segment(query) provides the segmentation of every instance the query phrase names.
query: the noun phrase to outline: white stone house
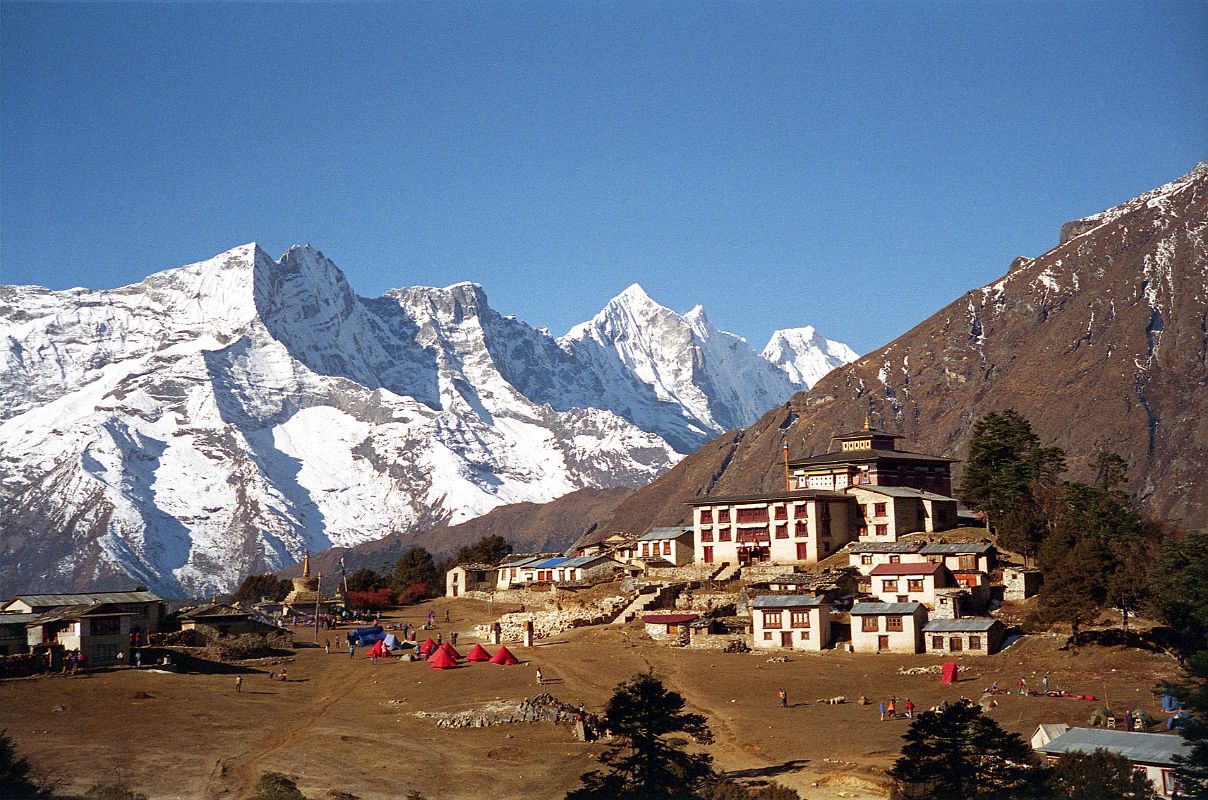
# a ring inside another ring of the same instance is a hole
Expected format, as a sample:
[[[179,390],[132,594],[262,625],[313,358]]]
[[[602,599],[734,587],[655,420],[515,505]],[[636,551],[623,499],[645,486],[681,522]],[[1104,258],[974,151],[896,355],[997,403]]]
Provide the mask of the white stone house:
[[[78,651],[86,657],[86,664],[100,665],[117,663],[119,654],[129,653],[131,632],[135,630],[134,620],[138,617],[137,612],[125,610],[118,603],[62,606],[39,615],[27,625],[27,643],[30,648],[45,645],[60,645],[67,651]]]
[[[546,583],[559,584],[608,579],[618,570],[624,568],[621,563],[606,555],[568,557],[564,556],[527,556],[507,561],[500,565],[496,587],[501,590],[526,586],[535,583]]]
[[[167,603],[155,593],[141,589],[127,592],[104,592],[33,594],[18,595],[0,607],[0,613],[30,613],[41,614],[68,606],[85,607],[105,604],[114,606],[114,610],[132,614],[130,629],[145,635],[159,630],[163,620],[167,615]]]
[[[874,568],[882,564],[913,563],[921,563],[928,560],[918,553],[924,545],[920,542],[909,541],[897,542],[872,542],[862,541],[853,543],[848,546],[849,564],[867,577]]]
[[[880,653],[918,653],[923,650],[922,629],[927,621],[927,609],[919,602],[892,603],[856,603],[851,610],[851,625],[852,647],[855,652]]]
[[[919,563],[886,563],[873,568],[869,575],[872,582],[871,592],[883,602],[889,603],[918,602],[931,607],[935,602],[936,590],[953,586],[953,580],[950,572],[941,564],[930,562]]]
[[[989,583],[989,574],[995,565],[996,549],[992,544],[981,542],[971,543],[937,543],[924,545],[919,552],[925,559],[944,564],[954,576],[955,584],[971,588]]]
[[[824,599],[805,595],[763,595],[754,598],[750,605],[753,625],[753,643],[755,648],[772,649],[822,650],[830,645],[832,639],[830,607]]]
[[[636,539],[636,558],[643,560],[651,560],[660,558],[674,566],[681,566],[692,563],[694,559],[693,529],[689,527],[656,527]]]
[[[1172,797],[1176,790],[1174,756],[1190,757],[1191,745],[1178,733],[1153,733],[1094,728],[1072,728],[1033,749],[1052,760],[1070,752],[1091,753],[1100,748],[1127,758],[1138,771],[1144,771],[1160,797]],[[1041,738],[1039,729],[1032,739]]]
[[[847,487],[846,491],[855,498],[861,521],[858,534],[860,540],[892,542],[904,535],[919,532],[933,532],[951,529],[957,523],[957,502],[954,498],[907,486],[884,486],[859,485]]]
[[[804,490],[753,495],[708,497],[693,501],[693,544],[695,561],[700,564],[805,563],[814,563],[840,550],[853,536],[853,509],[849,497],[842,492]]]
[[[939,654],[951,654],[990,655],[997,652],[1001,647],[1006,635],[1005,626],[998,620],[986,617],[970,617],[958,619],[930,619],[923,628],[925,652]]]
[[[682,643],[687,643],[690,635],[690,624],[699,619],[699,615],[691,613],[656,613],[643,615],[642,620],[647,634],[656,641],[670,641]]]
[[[468,591],[489,592],[495,590],[498,584],[500,567],[483,564],[460,564],[450,569],[446,574],[446,596],[455,598],[463,595]]]

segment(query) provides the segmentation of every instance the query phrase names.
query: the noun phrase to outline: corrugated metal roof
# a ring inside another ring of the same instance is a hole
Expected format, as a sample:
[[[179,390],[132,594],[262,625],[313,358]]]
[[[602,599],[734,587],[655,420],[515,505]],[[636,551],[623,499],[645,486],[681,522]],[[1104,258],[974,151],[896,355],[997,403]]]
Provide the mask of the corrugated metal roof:
[[[40,615],[33,613],[0,613],[0,625],[15,624],[22,624],[33,621]]]
[[[929,562],[902,562],[900,563],[888,563],[877,565],[871,570],[870,575],[875,576],[924,575],[931,575],[945,568],[942,564]]]
[[[556,557],[542,560],[534,564],[525,565],[528,567],[543,569],[562,566],[572,559],[566,557]]]
[[[990,618],[972,617],[974,618],[946,619],[940,619],[930,620],[923,628],[924,632],[983,632],[988,630],[997,623],[1002,624],[997,620]]]
[[[921,542],[857,542],[851,546],[849,552],[858,554],[873,553],[914,553],[919,551],[922,546]]]
[[[924,554],[984,554],[993,549],[993,545],[986,543],[938,543],[925,545],[920,552]]]
[[[750,605],[754,608],[778,608],[801,607],[818,607],[824,605],[826,601],[822,599],[803,595],[762,595],[753,599]]]
[[[587,556],[580,556],[567,559],[559,565],[565,568],[577,568],[600,562],[613,560],[608,556],[601,554]]]
[[[90,605],[68,605],[49,610],[37,616],[30,624],[42,624],[48,622],[76,619],[86,616],[135,616],[135,612],[120,612],[106,609],[113,604],[105,603],[98,603]]]
[[[892,615],[913,615],[922,605],[916,602],[898,603],[883,603],[866,602],[855,604],[849,613],[854,616],[891,614]]]
[[[658,527],[650,529],[650,531],[638,537],[637,541],[646,541],[672,539],[677,538],[685,533],[694,530],[690,527]]]
[[[162,601],[160,597],[149,591],[135,591],[133,592],[107,592],[25,595],[17,595],[13,600],[20,600],[32,606],[39,607],[52,606],[91,605],[103,603],[136,603]]]
[[[863,484],[856,484],[849,488],[854,489],[861,489],[887,496],[905,498],[916,498],[934,501],[947,501],[956,502],[957,499],[911,487],[886,486]]]
[[[1120,755],[1135,763],[1173,766],[1173,755],[1190,756],[1191,748],[1181,735],[1124,731],[1110,729],[1073,728],[1036,749],[1040,752],[1056,755],[1069,752],[1091,753],[1101,748]]]

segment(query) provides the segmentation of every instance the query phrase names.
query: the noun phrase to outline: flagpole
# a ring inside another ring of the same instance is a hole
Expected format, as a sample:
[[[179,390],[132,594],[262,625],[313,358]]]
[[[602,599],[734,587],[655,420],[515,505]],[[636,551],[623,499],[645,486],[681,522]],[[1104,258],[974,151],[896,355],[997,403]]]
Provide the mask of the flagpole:
[[[785,473],[785,482],[786,492],[791,491],[790,475],[789,470],[789,448],[786,442],[783,446],[784,467]]]

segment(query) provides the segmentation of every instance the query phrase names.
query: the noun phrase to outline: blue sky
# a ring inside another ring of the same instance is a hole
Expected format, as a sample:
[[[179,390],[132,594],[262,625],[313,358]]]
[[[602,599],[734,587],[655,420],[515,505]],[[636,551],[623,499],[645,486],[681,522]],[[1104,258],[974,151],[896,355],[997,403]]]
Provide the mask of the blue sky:
[[[677,311],[701,302],[715,322],[761,347],[773,329],[810,323],[864,352],[883,345],[965,291],[998,278],[1016,255],[1037,255],[1055,244],[1061,222],[1100,210],[1178,176],[1208,156],[1208,6],[1202,3],[449,3],[428,4],[0,4],[0,279],[55,287],[115,287],[254,239],[275,256],[294,243],[311,243],[337,262],[363,296],[406,285],[480,281],[497,309],[561,333],[634,281]]]

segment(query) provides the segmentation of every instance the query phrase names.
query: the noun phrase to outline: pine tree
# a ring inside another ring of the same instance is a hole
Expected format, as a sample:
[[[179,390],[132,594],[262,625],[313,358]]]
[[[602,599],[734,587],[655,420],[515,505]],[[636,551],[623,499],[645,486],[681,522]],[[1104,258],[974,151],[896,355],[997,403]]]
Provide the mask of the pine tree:
[[[421,584],[427,587],[429,594],[439,593],[443,587],[443,576],[439,574],[430,552],[421,546],[405,550],[396,562],[392,572],[391,583],[394,588],[401,591],[416,584]]]
[[[1136,771],[1129,758],[1100,749],[1090,753],[1071,752],[1064,754],[1053,764],[1046,795],[1056,800],[1157,800],[1154,785],[1143,771]]]
[[[1153,605],[1164,623],[1174,630],[1184,654],[1208,650],[1208,532],[1198,532],[1179,537],[1176,532],[1167,531],[1160,554],[1150,576],[1150,592]]]
[[[923,713],[916,718],[904,736],[902,754],[888,774],[897,782],[899,792],[906,797],[929,798],[936,800],[970,800],[1042,796],[1040,788],[1045,772],[1032,766],[1033,754],[1027,743],[1017,734],[1006,732],[992,719],[982,714],[981,709],[967,700],[962,700],[943,711]]]
[[[703,715],[683,712],[685,701],[678,693],[667,690],[659,680],[650,674],[640,674],[619,685],[605,708],[604,725],[617,739],[599,759],[609,770],[594,770],[581,775],[583,786],[567,794],[567,800],[693,800],[714,775],[709,754],[694,754],[686,751],[687,736],[700,743],[711,743],[712,736]]]
[[[485,536],[473,544],[461,547],[456,555],[456,562],[462,564],[474,563],[490,565],[497,565],[513,552],[513,547],[504,537],[497,535]]]
[[[27,760],[18,756],[12,741],[4,731],[0,731],[0,797],[16,800],[36,800],[50,797],[51,793],[38,785],[31,776],[31,767]]]
[[[1208,650],[1191,655],[1187,660],[1188,680],[1179,685],[1166,687],[1172,694],[1178,697],[1190,715],[1181,728],[1181,734],[1191,747],[1191,754],[1184,758],[1177,758],[1176,778],[1181,796],[1187,798],[1208,798]]]

